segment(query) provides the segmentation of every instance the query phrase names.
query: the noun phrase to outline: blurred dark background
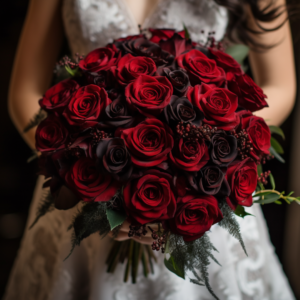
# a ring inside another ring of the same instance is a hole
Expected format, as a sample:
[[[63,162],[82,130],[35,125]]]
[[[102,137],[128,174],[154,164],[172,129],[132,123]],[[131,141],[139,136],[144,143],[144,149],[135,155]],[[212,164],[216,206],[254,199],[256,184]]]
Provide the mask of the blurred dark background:
[[[0,82],[0,185],[0,298],[2,297],[8,277],[19,247],[27,217],[29,207],[35,184],[37,178],[36,174],[37,170],[36,162],[26,163],[27,159],[32,155],[31,151],[22,139],[13,125],[8,114],[7,105],[8,87],[15,53],[28,5],[29,0],[16,0],[12,1],[2,1],[0,12],[0,57],[1,61]],[[267,220],[272,241],[274,245],[279,259],[282,260],[283,244],[283,238],[285,226],[285,219],[286,205],[264,205],[263,211]],[[277,189],[281,191],[288,191],[289,173],[289,151],[293,126],[293,113],[282,127],[286,135],[286,140],[282,141],[285,151],[286,164],[282,164],[276,161],[272,161],[270,168],[276,179]],[[297,28],[300,28],[300,20],[292,23],[292,29],[295,34],[299,33]],[[295,54],[299,53],[299,42],[295,40]],[[296,62],[299,63],[298,55],[296,55]]]

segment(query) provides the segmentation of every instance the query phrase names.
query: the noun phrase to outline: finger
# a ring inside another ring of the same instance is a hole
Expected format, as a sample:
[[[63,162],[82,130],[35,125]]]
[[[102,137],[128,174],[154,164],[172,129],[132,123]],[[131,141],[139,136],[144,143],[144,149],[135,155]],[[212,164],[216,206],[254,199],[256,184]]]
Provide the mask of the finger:
[[[129,232],[130,230],[130,226],[131,224],[127,221],[125,221],[122,225],[120,230],[124,232]],[[146,227],[147,232],[148,231],[149,234],[149,231],[151,235],[151,230],[147,227],[149,226],[152,230],[157,231],[158,231],[158,224],[147,224]]]
[[[143,238],[136,237],[132,237],[132,239],[142,244],[151,245],[152,245],[153,241],[154,240],[150,237],[141,237]],[[118,236],[114,238],[117,241],[124,241],[130,239],[128,236],[128,234],[123,232],[119,232]]]

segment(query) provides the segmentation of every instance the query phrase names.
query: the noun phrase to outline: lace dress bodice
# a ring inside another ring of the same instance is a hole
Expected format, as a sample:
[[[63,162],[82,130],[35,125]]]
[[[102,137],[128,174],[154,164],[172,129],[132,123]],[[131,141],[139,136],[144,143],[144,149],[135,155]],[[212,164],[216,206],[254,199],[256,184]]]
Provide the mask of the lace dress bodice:
[[[163,266],[163,255],[158,255],[158,262],[155,267],[155,274],[145,278],[140,274],[137,284],[123,283],[124,266],[118,266],[114,274],[106,273],[105,261],[111,244],[110,238],[101,239],[97,234],[92,235],[84,240],[68,259],[64,261],[71,247],[71,232],[67,230],[78,207],[68,211],[55,210],[47,214],[30,230],[26,230],[9,282],[4,300],[35,300],[39,299],[52,300],[194,300],[212,300],[213,298],[205,287],[201,287],[190,283],[188,277],[185,281],[170,272]],[[221,300],[290,300],[294,299],[268,237],[266,225],[259,206],[255,205],[247,211],[256,217],[238,218],[244,240],[249,256],[245,255],[238,241],[217,225],[213,226],[209,235],[214,245],[220,251],[215,255],[222,267],[211,261],[209,276],[212,288]],[[86,54],[93,49],[106,45],[114,39],[139,32],[138,25],[129,10],[125,0],[63,0],[62,12],[65,30],[72,53]],[[215,32],[215,38],[220,41],[224,36],[228,20],[227,11],[212,0],[161,0],[142,25],[143,29],[150,27],[183,29],[183,23],[187,27],[192,39],[196,41],[205,41],[209,32]],[[29,215],[28,226],[34,220],[39,201],[43,193],[42,186],[43,178],[39,177]]]

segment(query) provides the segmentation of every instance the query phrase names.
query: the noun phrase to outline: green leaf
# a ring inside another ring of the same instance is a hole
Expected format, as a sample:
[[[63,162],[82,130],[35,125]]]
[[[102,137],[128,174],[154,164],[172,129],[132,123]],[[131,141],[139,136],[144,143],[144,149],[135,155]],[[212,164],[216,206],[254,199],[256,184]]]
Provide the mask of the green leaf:
[[[272,193],[272,191],[268,191],[264,192],[263,189],[260,193],[260,191],[254,194],[253,197],[259,197],[268,195]]]
[[[248,55],[249,51],[249,47],[246,46],[241,44],[237,44],[239,45],[234,45],[227,48],[225,52],[229,55],[233,57],[240,65],[243,65],[243,63],[245,59]]]
[[[273,193],[275,194],[271,194],[263,197],[265,198],[263,199],[262,199],[254,201],[256,203],[263,204],[267,204],[272,203],[280,199],[280,195]]]
[[[260,177],[261,172],[262,173],[263,173],[262,164],[258,164],[260,165],[257,165],[257,172]]]
[[[274,155],[275,158],[282,163],[285,163],[285,160],[277,153],[275,149],[271,146],[270,151],[271,154]]]
[[[294,191],[292,191],[286,196],[288,197],[292,196],[294,193]]]
[[[275,190],[276,185],[275,187],[275,181],[273,176],[270,172],[269,176],[271,185],[273,190]]]
[[[184,23],[183,22],[183,26],[185,33],[185,39],[189,40],[190,39],[190,35],[188,30]]]
[[[167,269],[178,276],[184,279],[185,279],[184,267],[179,267],[179,265],[177,264],[172,256],[171,255],[168,261],[165,257],[164,262],[164,263]]]
[[[127,216],[125,213],[125,212],[116,211],[111,209],[107,209],[106,212],[107,218],[109,222],[111,229],[112,230],[123,223],[126,220]]]
[[[238,216],[243,218],[248,215],[254,216],[253,215],[246,212],[244,207],[239,205],[238,205],[235,211],[233,212]]]
[[[282,205],[282,202],[278,200],[274,202],[274,203],[278,205]]]
[[[272,134],[276,134],[280,136],[284,139],[285,139],[285,137],[284,133],[281,128],[280,128],[276,126],[269,126],[269,128]]]
[[[68,65],[66,65],[65,68],[68,73],[72,76],[75,77],[73,76],[79,75],[79,68],[77,67],[74,69],[73,69]]]
[[[271,145],[277,153],[282,154],[284,154],[284,151],[282,147],[279,143],[275,138],[271,137]]]

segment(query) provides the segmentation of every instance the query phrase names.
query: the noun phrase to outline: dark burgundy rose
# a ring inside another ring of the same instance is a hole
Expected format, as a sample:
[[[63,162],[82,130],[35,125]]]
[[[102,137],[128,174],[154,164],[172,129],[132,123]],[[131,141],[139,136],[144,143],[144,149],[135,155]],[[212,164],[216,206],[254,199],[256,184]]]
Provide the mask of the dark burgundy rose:
[[[171,129],[167,125],[156,119],[147,119],[135,127],[123,130],[120,135],[124,140],[126,144],[126,146],[129,150],[131,155],[132,163],[139,167],[151,167],[156,166],[167,160],[168,156],[172,149],[174,143]]]
[[[166,40],[160,40],[159,45],[161,48],[163,50],[171,54],[176,58],[177,57],[181,54],[188,50],[192,49],[192,43],[190,39],[188,40],[184,37],[180,36],[179,34],[175,33],[172,37]]]
[[[153,43],[147,39],[145,38],[137,38],[139,39],[130,40],[126,42],[123,43],[122,46],[125,52],[130,54],[134,56],[141,56],[150,57],[155,62],[157,66],[164,66],[173,62],[174,58],[171,54],[167,52],[162,50],[157,44]]]
[[[203,84],[199,85],[194,86],[196,87],[188,89],[187,97],[191,102],[195,106],[199,108],[204,114],[205,118],[203,122],[212,126],[217,126],[218,129],[228,130],[232,130],[238,125],[239,121],[238,115],[236,114],[236,110],[238,106],[238,97],[234,94],[228,90],[224,88],[219,88],[212,85]]]
[[[126,100],[130,108],[131,108],[148,117],[158,116],[166,106],[170,103],[171,97],[173,93],[173,88],[170,82],[165,77],[161,76],[156,76],[140,75],[135,81],[131,83],[126,87],[125,92]]]
[[[193,106],[189,100],[187,98],[183,97],[179,98],[178,96],[172,96],[171,99],[170,104],[164,108],[164,112],[163,110],[165,121],[172,126],[176,126],[179,122],[190,122],[196,126],[200,126],[204,117],[203,113],[202,113],[198,107]]]
[[[190,172],[198,171],[207,164],[209,160],[209,156],[208,149],[204,141],[195,141],[191,140],[189,141],[182,138],[175,145],[175,146],[170,154],[170,159],[175,166],[179,169]]]
[[[149,31],[150,31],[152,35],[150,39],[151,42],[159,44],[158,43],[162,40],[166,40],[172,37],[176,32],[175,30],[171,29],[162,29],[150,28]],[[176,33],[183,38],[185,37],[185,31],[184,30],[182,31]]]
[[[180,97],[185,95],[190,85],[189,78],[187,74],[184,70],[172,70],[169,68],[161,68],[159,71],[161,76],[166,76],[167,78],[171,83],[173,87],[174,93],[174,95],[176,95]]]
[[[215,61],[209,58],[199,50],[194,49],[186,53],[180,55],[175,59],[179,67],[185,69],[189,75],[192,85],[203,83],[201,82],[212,84],[212,83],[220,86],[224,83],[225,79],[225,71],[221,68],[217,66]]]
[[[41,152],[48,151],[53,151],[65,147],[66,139],[67,141],[68,132],[67,130],[59,118],[54,116],[49,116],[41,122],[38,126],[36,132],[35,138],[36,142],[36,149]]]
[[[172,233],[183,236],[184,241],[189,242],[193,241],[203,236],[205,232],[209,230],[213,224],[220,222],[223,218],[222,212],[219,208],[217,199],[215,197],[208,195],[187,195],[180,198],[179,197],[175,217],[169,220],[163,222],[163,227],[166,229],[170,229]]]
[[[84,72],[84,76],[83,85],[88,85],[93,84],[103,88],[106,88],[112,86],[114,82],[113,83],[114,79],[113,80],[112,75],[107,71],[102,70],[97,73],[93,72]]]
[[[218,66],[224,69],[226,73],[230,72],[234,74],[243,74],[243,72],[239,63],[229,55],[222,51],[211,49],[209,49],[211,57],[215,60]]]
[[[262,156],[270,154],[269,150],[271,146],[271,133],[269,128],[265,121],[261,118],[253,115],[250,111],[240,111],[238,114],[240,118],[240,124],[237,130],[241,130],[245,129],[253,146],[252,154],[258,159]]]
[[[153,75],[156,71],[156,66],[154,62],[151,58],[147,57],[135,57],[130,54],[127,54],[120,59],[116,66],[111,67],[111,71],[115,79],[119,85],[124,86],[128,85],[131,82],[135,80],[138,76],[143,75]]]
[[[120,187],[116,180],[115,180],[109,175],[102,172],[97,169],[95,161],[89,158],[83,157],[76,161],[68,172],[67,172],[65,177],[66,185],[72,190],[84,201],[89,202],[93,201],[98,202],[105,202],[110,200],[115,194]]]
[[[230,207],[234,210],[236,209],[237,205],[248,206],[252,206],[253,200],[252,195],[256,188],[257,184],[257,166],[255,162],[250,158],[248,158],[242,161],[236,161],[228,167],[226,175],[229,184],[231,189],[230,197],[227,197],[227,202]]]
[[[246,74],[238,75],[234,76],[233,74],[227,74],[227,80],[228,89],[237,95],[238,95],[238,102],[240,106],[252,112],[260,110],[265,107],[269,107],[265,99],[268,97],[264,94],[262,89]]]
[[[41,107],[42,108],[46,110],[52,110],[63,109],[69,102],[74,92],[80,87],[79,85],[75,80],[71,79],[67,79],[60,82],[49,89],[46,92],[44,96],[39,102],[39,103]]]
[[[207,195],[215,195],[228,196],[230,193],[230,189],[227,182],[225,178],[225,175],[221,169],[217,166],[207,166],[200,170],[199,191]]]
[[[110,127],[121,127],[119,126],[125,127],[129,124],[132,123],[133,119],[132,113],[129,112],[126,101],[120,98],[118,98],[115,100],[105,108],[105,114],[103,120],[103,124],[104,124]]]
[[[109,139],[101,139],[97,146],[96,153],[98,159],[97,164],[100,168],[100,170],[104,170],[111,174],[115,178],[119,181],[127,180],[131,176],[132,170],[130,154],[126,147],[124,140],[120,138],[113,138]]]
[[[66,119],[70,125],[79,126],[82,128],[87,128],[94,125],[98,122],[99,118],[104,112],[105,108],[112,102],[108,97],[107,93],[104,89],[99,87],[95,85],[89,85],[80,88],[73,96],[65,110],[63,114]]]
[[[122,52],[118,53],[118,49],[114,46],[110,47],[105,47],[96,49],[90,52],[84,59],[79,62],[79,67],[83,70],[88,72],[97,73],[108,70],[117,63],[120,57],[121,53]]]
[[[154,170],[147,170],[142,177],[131,181],[125,186],[123,194],[124,196],[124,204],[127,214],[132,222],[136,222],[142,225],[144,224],[171,218],[174,216],[176,209],[176,200],[172,190],[172,176],[167,173],[152,169]]]
[[[217,131],[213,136],[211,139],[210,152],[213,163],[221,167],[225,167],[229,165],[237,156],[238,152],[237,147],[237,139],[232,135],[226,134],[226,132],[222,131]]]

